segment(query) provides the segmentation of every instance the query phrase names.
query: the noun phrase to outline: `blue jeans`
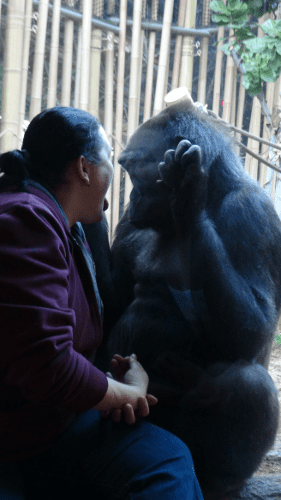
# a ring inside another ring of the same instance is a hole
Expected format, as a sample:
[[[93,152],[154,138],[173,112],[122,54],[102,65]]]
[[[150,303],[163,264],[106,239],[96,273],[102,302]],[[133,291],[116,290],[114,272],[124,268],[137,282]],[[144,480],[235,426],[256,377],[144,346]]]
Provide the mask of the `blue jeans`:
[[[49,449],[34,458],[30,458],[17,463],[22,471],[27,471],[32,477],[33,484],[40,490],[40,482],[43,478],[54,475],[61,478],[82,480],[93,494],[88,498],[94,498],[100,494],[108,500],[157,500],[204,500],[195,473],[192,458],[188,448],[180,439],[168,432],[142,420],[131,426],[124,423],[115,424],[109,419],[103,420],[97,410],[90,410],[78,416]]]

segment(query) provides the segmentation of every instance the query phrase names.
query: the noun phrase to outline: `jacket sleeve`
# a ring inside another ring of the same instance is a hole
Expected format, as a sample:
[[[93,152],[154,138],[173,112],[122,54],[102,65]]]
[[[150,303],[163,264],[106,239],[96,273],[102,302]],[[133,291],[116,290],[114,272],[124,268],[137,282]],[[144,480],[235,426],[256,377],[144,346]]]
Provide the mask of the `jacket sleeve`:
[[[24,398],[36,404],[68,409],[77,413],[85,411],[96,405],[105,395],[108,385],[107,377],[82,355],[73,349],[73,331],[75,327],[75,312],[68,305],[69,281],[69,268],[66,255],[66,248],[60,235],[62,231],[60,224],[48,209],[35,207],[27,203],[20,203],[0,216],[0,359],[3,381],[12,388],[19,388]]]

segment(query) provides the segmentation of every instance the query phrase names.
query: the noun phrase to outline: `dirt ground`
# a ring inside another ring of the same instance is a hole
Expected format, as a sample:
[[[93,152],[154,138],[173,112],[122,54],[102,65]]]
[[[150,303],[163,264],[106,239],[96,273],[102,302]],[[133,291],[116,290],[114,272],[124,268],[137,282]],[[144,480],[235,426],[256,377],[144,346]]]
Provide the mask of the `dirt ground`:
[[[255,475],[272,474],[281,474],[281,413],[280,415],[279,428],[275,442],[273,448],[269,451]],[[269,368],[269,372],[279,392],[280,414],[281,412],[281,346],[274,342],[271,357]]]

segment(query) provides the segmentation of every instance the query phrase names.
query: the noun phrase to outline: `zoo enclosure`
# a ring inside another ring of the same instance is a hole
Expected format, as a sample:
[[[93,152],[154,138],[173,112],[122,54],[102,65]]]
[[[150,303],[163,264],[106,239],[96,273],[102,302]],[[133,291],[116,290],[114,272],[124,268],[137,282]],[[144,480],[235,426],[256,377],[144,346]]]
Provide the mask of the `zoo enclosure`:
[[[115,170],[113,183],[108,194],[110,208],[107,213],[111,237],[128,200],[131,187],[129,178],[118,164],[117,159],[124,145],[137,127],[151,116],[161,111],[165,105],[164,98],[169,91],[185,85],[195,101],[201,102],[227,122],[264,139],[270,139],[259,101],[248,96],[242,84],[242,77],[237,81],[235,64],[231,56],[225,56],[220,49],[222,42],[216,43],[223,36],[231,37],[232,33],[212,22],[209,0],[80,0],[10,0],[1,2],[1,49],[0,63],[3,71],[1,113],[1,152],[20,147],[26,123],[43,109],[58,105],[74,106],[85,110],[100,118],[115,152],[114,159]],[[245,159],[245,168],[270,194],[278,210],[279,192],[279,174],[247,153]],[[281,76],[276,82],[266,84],[266,97],[268,106],[275,122],[280,121],[281,101]],[[269,145],[238,135],[238,139],[252,151],[266,160],[273,160],[275,155]],[[260,24],[270,16],[266,14],[259,19]],[[257,36],[264,36],[259,27]]]

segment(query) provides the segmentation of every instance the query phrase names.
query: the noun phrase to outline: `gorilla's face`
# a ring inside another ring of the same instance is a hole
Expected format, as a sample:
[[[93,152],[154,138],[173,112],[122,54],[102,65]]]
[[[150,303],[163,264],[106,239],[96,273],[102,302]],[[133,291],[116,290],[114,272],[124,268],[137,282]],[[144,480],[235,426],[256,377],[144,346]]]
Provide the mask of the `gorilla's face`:
[[[158,170],[158,164],[163,160],[165,152],[170,146],[165,139],[164,135],[161,130],[148,127],[146,123],[145,126],[141,126],[133,135],[118,160],[121,165],[129,174],[133,184],[133,188],[130,196],[129,217],[132,224],[139,228],[152,228],[161,232],[169,230],[172,225],[172,215],[170,210],[167,192],[160,187],[156,181],[161,179]]]

